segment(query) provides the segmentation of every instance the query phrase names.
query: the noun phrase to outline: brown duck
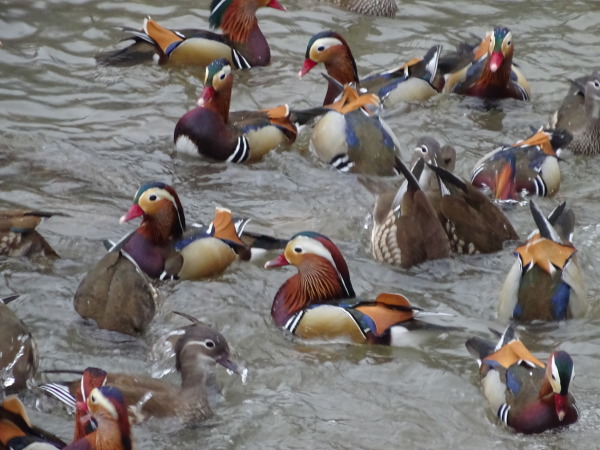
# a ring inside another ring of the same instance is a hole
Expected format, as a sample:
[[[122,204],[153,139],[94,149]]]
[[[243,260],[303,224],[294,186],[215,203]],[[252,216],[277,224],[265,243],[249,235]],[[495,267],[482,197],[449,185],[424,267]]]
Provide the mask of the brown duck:
[[[54,216],[64,214],[30,210],[0,210],[0,255],[15,257],[31,257],[37,255],[41,255],[47,257],[58,257],[57,253],[53,250],[43,237],[36,231],[36,227],[45,219]]]
[[[36,343],[31,334],[25,325],[7,305],[11,301],[19,296],[12,296],[0,300],[0,393],[4,390],[11,391],[17,391],[27,388],[27,381],[34,377],[38,367],[39,357]]]

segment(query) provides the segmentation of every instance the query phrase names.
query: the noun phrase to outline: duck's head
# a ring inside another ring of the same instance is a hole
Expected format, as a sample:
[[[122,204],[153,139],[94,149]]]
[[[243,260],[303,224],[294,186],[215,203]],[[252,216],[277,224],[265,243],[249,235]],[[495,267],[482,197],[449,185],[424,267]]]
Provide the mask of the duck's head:
[[[568,397],[570,383],[574,375],[574,364],[570,355],[564,351],[556,351],[551,354],[549,358],[546,370],[546,376],[551,385],[554,397],[556,413],[561,422],[566,414],[566,405]]]
[[[490,61],[489,65],[491,72],[496,72],[506,59],[511,61],[514,47],[512,37],[512,33],[507,27],[496,27],[492,33],[489,45],[488,54]]]

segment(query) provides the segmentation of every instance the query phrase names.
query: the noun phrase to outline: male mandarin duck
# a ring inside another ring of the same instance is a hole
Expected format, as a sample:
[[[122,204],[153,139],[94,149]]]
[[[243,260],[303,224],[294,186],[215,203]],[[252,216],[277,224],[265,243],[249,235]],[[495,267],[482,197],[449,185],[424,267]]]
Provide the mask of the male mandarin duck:
[[[424,160],[419,158],[411,173],[399,159],[396,160],[396,169],[405,175],[406,181],[402,184],[393,197],[389,193],[378,196],[373,212],[374,224],[371,236],[372,253],[375,260],[408,268],[426,261],[448,257],[450,253],[450,243],[426,192],[421,187],[418,180],[424,170]]]
[[[561,178],[558,156],[562,147],[568,145],[572,138],[571,134],[565,131],[556,129],[540,129],[527,139],[519,141],[513,145],[503,145],[483,157],[476,163],[471,176],[471,181],[474,186],[491,190],[497,200],[516,200],[523,195],[554,196],[559,190]]]
[[[593,155],[600,154],[600,70],[595,70],[592,75],[579,78],[571,82],[571,87],[561,106],[555,113],[551,119],[550,126],[564,129],[573,134],[573,141],[567,146],[576,154]]]
[[[341,7],[350,11],[362,14],[377,16],[394,17],[398,9],[395,0],[333,0],[333,3]]]
[[[184,211],[178,196],[173,188],[161,182],[154,181],[142,185],[135,194],[134,203],[120,221],[123,223],[142,216],[142,221],[139,227],[120,241],[88,274],[81,283],[75,295],[75,308],[82,317],[95,319],[99,327],[133,335],[144,333],[156,312],[156,292],[149,282],[148,278],[197,280],[221,274],[239,256],[243,259],[250,259],[251,249],[239,238],[229,210],[218,207],[212,225],[207,228],[186,227]]]
[[[177,123],[174,132],[174,142],[177,150],[195,155],[200,154],[218,160],[238,163],[258,161],[270,151],[281,145],[289,145],[295,141],[297,134],[296,125],[292,122],[292,118],[303,124],[317,115],[324,112],[321,108],[315,109],[313,113],[306,111],[291,112],[287,104],[266,110],[230,112],[230,104],[233,82],[233,75],[230,64],[226,59],[222,58],[211,62],[206,69],[204,86],[197,107],[184,114]]]
[[[481,43],[474,49],[471,60],[463,67],[445,76],[444,92],[461,94],[490,99],[514,98],[520,100],[530,100],[531,94],[527,81],[518,69],[512,62],[514,49],[513,36],[511,31],[504,27],[496,27],[492,32],[488,33]]]
[[[94,388],[90,393],[86,402],[78,405],[90,414],[97,427],[94,431],[80,439],[68,445],[51,434],[32,425],[21,402],[15,397],[10,397],[4,401],[0,410],[0,443],[8,449],[47,449],[62,448],[66,450],[129,450],[133,448],[129,422],[127,414],[127,405],[122,394],[117,388],[109,386]]]
[[[36,227],[44,220],[50,217],[64,214],[41,211],[25,210],[0,210],[0,255],[15,257],[29,257],[40,255],[53,258],[58,256],[42,236],[36,231]]]
[[[578,265],[576,250],[571,242],[575,219],[573,211],[565,208],[565,203],[561,204],[546,219],[532,199],[530,205],[533,217],[538,229],[532,234],[527,242],[516,249],[517,260],[510,270],[501,291],[498,313],[499,318],[506,321],[512,318],[522,321],[542,320],[549,321],[583,317],[588,309],[588,300],[582,274]]]
[[[32,424],[28,416],[24,406],[17,396],[13,395],[5,398],[0,403],[0,449],[13,450],[47,450],[59,448],[74,448],[72,447],[67,447],[65,442],[56,436]],[[85,449],[89,447],[81,447]]]
[[[212,366],[219,364],[235,374],[242,375],[242,369],[232,360],[228,343],[223,335],[211,327],[189,316],[183,315],[195,321],[192,325],[181,328],[170,334],[169,340],[173,342],[176,359],[176,370],[181,374],[181,383],[179,387],[163,380],[135,374],[106,372],[95,369],[95,374],[104,373],[104,377],[91,378],[85,374],[91,369],[86,369],[81,381],[75,381],[65,386],[58,384],[44,384],[43,389],[70,406],[74,406],[78,389],[83,389],[84,384],[94,386],[100,383],[117,387],[122,393],[130,406],[130,415],[132,423],[138,423],[152,417],[176,417],[187,423],[195,423],[214,415],[207,396],[208,385],[212,382],[213,374]]]
[[[126,48],[96,55],[97,63],[107,65],[128,66],[154,59],[160,64],[170,63],[179,64],[195,64],[206,66],[215,59],[224,57],[235,67],[243,69],[258,66],[267,66],[270,62],[270,49],[267,41],[259,27],[255,12],[263,6],[285,11],[284,7],[276,0],[212,0],[210,7],[210,15],[209,22],[212,28],[221,28],[223,35],[203,30],[191,29],[172,31],[160,25],[150,18],[145,20],[141,31],[130,28],[124,28],[135,42]]]
[[[310,142],[310,148],[318,157],[340,171],[373,175],[391,175],[395,174],[394,165],[395,156],[400,146],[396,137],[386,123],[370,108],[379,106],[379,99],[373,94],[359,94],[353,86],[346,85],[341,88],[342,92],[340,99],[326,107],[330,110],[321,117],[314,127]]]
[[[19,296],[12,296],[0,299],[0,392],[5,390],[10,391],[16,391],[27,388],[27,381],[34,377],[38,368],[39,358],[38,351],[36,343],[31,334],[25,325],[7,305],[11,301]]]
[[[417,320],[422,310],[412,306],[406,298],[399,294],[381,293],[373,300],[356,299],[347,265],[340,251],[330,239],[318,233],[306,231],[297,234],[289,241],[283,254],[265,264],[265,268],[294,265],[299,272],[287,280],[277,291],[272,305],[271,314],[276,325],[284,328],[293,334],[306,339],[347,340],[356,343],[395,345],[401,345],[401,335],[408,330],[428,327],[428,323]]]
[[[182,204],[174,188],[161,182],[154,181],[143,184],[136,192],[133,204],[125,215],[121,217],[120,222],[125,223],[141,216],[142,222],[133,234],[120,243],[121,248],[130,255],[144,272],[152,278],[197,280],[221,274],[239,256],[245,259],[249,258],[250,249],[240,238],[232,218],[231,211],[223,208],[216,208],[215,217],[211,226],[207,228],[186,227],[186,220]]]
[[[433,170],[437,176],[440,184],[441,197],[438,202],[432,202],[435,206],[439,217],[450,240],[452,252],[462,254],[489,253],[501,250],[505,241],[518,239],[518,235],[508,219],[502,212],[489,198],[473,185],[462,180],[450,172],[439,166],[428,164],[429,168]]]
[[[513,327],[509,326],[500,339],[497,345],[476,337],[467,340],[466,346],[470,353],[478,359],[479,371],[484,394],[492,408],[503,423],[521,433],[539,433],[555,428],[570,425],[578,420],[578,412],[574,398],[568,391],[574,375],[574,364],[569,354],[564,351],[551,352],[546,366],[533,355],[515,335]]]
[[[349,46],[344,38],[339,34],[333,31],[323,31],[312,36],[308,43],[304,62],[299,74],[301,78],[319,63],[323,63],[328,74],[335,80],[343,85],[353,83],[357,87],[378,95],[385,106],[389,106],[402,101],[417,101],[424,100],[438,93],[432,84],[436,74],[439,55],[441,50],[441,46],[435,46],[430,49],[423,58],[414,58],[401,66],[385,72],[371,75],[359,80],[356,63]],[[333,103],[339,92],[338,86],[330,80],[324,102],[324,106]]]

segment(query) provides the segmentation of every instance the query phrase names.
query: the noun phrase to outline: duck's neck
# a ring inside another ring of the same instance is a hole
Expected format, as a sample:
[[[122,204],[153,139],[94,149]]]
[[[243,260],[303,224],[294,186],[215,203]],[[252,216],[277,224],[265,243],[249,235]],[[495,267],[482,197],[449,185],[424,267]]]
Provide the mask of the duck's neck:
[[[85,438],[92,443],[92,447],[96,450],[131,450],[132,446],[128,422],[126,426],[120,426],[118,422],[112,418],[102,417],[97,417],[98,428]]]
[[[256,17],[256,7],[251,4],[254,2],[247,2],[245,6],[240,2],[233,4],[224,14],[221,26],[223,32],[232,42],[236,50],[240,51],[252,66],[256,66],[267,65],[270,61],[270,49],[267,40],[258,25],[258,21]]]
[[[167,208],[152,215],[144,215],[143,220],[138,229],[138,232],[151,242],[157,245],[163,245],[167,243],[172,239],[177,239],[181,237],[184,230],[182,230],[177,216],[177,212],[172,208]]]
[[[279,289],[272,305],[271,314],[277,326],[284,326],[288,319],[296,313],[314,304],[326,303],[347,297],[346,292],[338,277],[337,272],[330,263],[319,263],[298,265],[298,273],[286,281]]]
[[[229,116],[230,109],[231,93],[231,89],[225,89],[220,91],[215,91],[212,97],[205,103],[204,107],[208,108],[220,116],[227,125]]]
[[[490,68],[490,64],[491,56],[489,54],[481,76],[481,84],[487,86],[491,86],[502,89],[507,89],[510,79],[512,63],[512,55],[506,56],[496,71],[492,72]]]
[[[338,51],[332,59],[325,63],[326,70],[329,75],[343,85],[350,83],[355,83],[357,88],[358,88],[359,81],[355,61],[349,49],[342,46],[339,52]],[[328,105],[334,102],[335,98],[340,94],[340,90],[338,86],[330,81],[329,81],[326,95],[323,104]]]

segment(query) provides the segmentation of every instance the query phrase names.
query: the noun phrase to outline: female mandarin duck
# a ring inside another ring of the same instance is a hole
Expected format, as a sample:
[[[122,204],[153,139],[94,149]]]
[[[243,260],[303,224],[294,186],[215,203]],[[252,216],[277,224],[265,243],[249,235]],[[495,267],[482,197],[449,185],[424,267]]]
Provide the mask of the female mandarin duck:
[[[86,393],[90,387],[106,384],[117,387],[123,394],[129,404],[132,423],[138,423],[152,417],[177,417],[187,423],[196,423],[214,415],[207,396],[207,390],[214,376],[212,366],[218,364],[239,375],[243,372],[236,363],[232,361],[229,346],[224,336],[213,328],[189,316],[185,315],[196,322],[172,333],[170,340],[174,337],[174,348],[176,359],[176,370],[181,374],[181,385],[177,387],[166,381],[147,376],[122,373],[105,372],[98,369],[86,369],[81,380],[70,383],[67,387],[57,384],[44,384],[43,389],[70,406],[75,406],[78,389]],[[76,429],[76,434],[82,431]]]
[[[352,12],[369,15],[378,16],[394,17],[398,9],[394,0],[333,0],[333,3]]]
[[[436,202],[432,202],[435,206],[439,217],[450,240],[452,252],[462,254],[489,253],[501,250],[505,241],[518,239],[518,235],[508,219],[496,205],[488,199],[486,195],[471,184],[463,181],[450,172],[441,167],[429,163],[429,167],[437,174],[440,185],[441,198]]]
[[[46,449],[63,448],[67,450],[101,450],[105,449],[118,450],[129,450],[133,448],[129,423],[127,413],[127,405],[121,392],[116,388],[108,386],[94,388],[90,393],[86,402],[77,406],[85,409],[92,417],[97,427],[94,431],[80,439],[66,446],[64,442],[52,435],[32,425],[21,402],[15,397],[7,398],[0,409],[0,441],[7,449]]]
[[[579,268],[575,249],[571,242],[575,219],[573,211],[565,208],[565,203],[561,204],[546,219],[535,203],[531,200],[530,205],[533,217],[538,228],[525,244],[516,249],[517,260],[512,267],[501,290],[498,314],[499,318],[506,321],[512,318],[523,321],[541,320],[545,321],[562,320],[584,316],[588,308],[588,302],[582,274]]]
[[[502,336],[497,345],[476,337],[468,339],[465,346],[478,360],[481,381],[486,398],[501,421],[518,432],[527,433],[540,433],[550,429],[572,424],[578,420],[578,411],[573,397],[568,391],[574,375],[573,360],[566,351],[556,351],[551,353],[545,366],[516,338],[513,327],[509,326]]]
[[[5,390],[10,391],[18,391],[26,388],[28,380],[34,377],[38,368],[39,360],[37,345],[31,334],[25,325],[7,305],[19,296],[13,296],[0,299],[0,392]]]
[[[567,146],[573,137],[566,131],[554,129],[540,129],[527,139],[518,142],[513,145],[502,145],[492,152],[487,154],[476,163],[471,176],[471,183],[476,187],[490,189],[496,199],[505,200],[517,200],[521,195],[554,196],[559,190],[561,178],[558,156],[562,147]]]
[[[447,74],[443,92],[460,94],[491,99],[514,98],[520,100],[529,100],[531,96],[530,90],[527,82],[521,73],[512,63],[514,48],[512,32],[506,27],[497,27],[492,32],[488,33],[479,46],[474,49],[471,61],[465,66],[454,72]]]
[[[296,125],[290,120],[291,113],[299,123],[304,123],[324,111],[319,107],[312,112],[308,111],[291,112],[286,104],[266,110],[230,112],[230,104],[233,82],[233,75],[229,62],[222,57],[210,63],[206,70],[205,82],[197,107],[188,112],[179,119],[174,130],[174,146],[180,151],[195,155],[200,154],[218,160],[238,163],[258,161],[269,152],[280,145],[289,145],[295,141],[297,134]]]
[[[132,34],[133,44],[123,49],[95,55],[98,64],[128,66],[154,59],[160,64],[170,63],[181,64],[195,64],[206,66],[215,59],[224,57],[235,67],[243,69],[258,66],[267,66],[270,62],[270,49],[266,39],[259,27],[255,12],[261,7],[268,7],[285,11],[284,7],[276,0],[211,0],[209,24],[214,28],[221,28],[224,34],[220,35],[212,32],[195,29],[188,29],[173,31],[161,26],[152,19],[145,19],[142,31],[129,28],[123,30]]]
[[[550,122],[550,126],[564,129],[573,134],[573,141],[567,146],[576,154],[593,155],[600,154],[600,70],[596,70],[592,75],[583,77],[571,82],[571,87],[561,106],[555,113]]]
[[[299,74],[301,78],[319,63],[323,63],[329,75],[343,85],[351,83],[360,88],[378,95],[385,106],[390,106],[402,101],[423,101],[439,92],[432,84],[436,74],[439,55],[441,50],[441,46],[433,46],[423,58],[414,58],[401,66],[385,72],[371,75],[359,81],[356,63],[349,46],[343,37],[334,31],[323,31],[311,37],[306,50],[305,60]],[[328,105],[333,103],[339,92],[338,86],[330,80],[323,105]]]
[[[399,294],[381,293],[373,300],[364,300],[356,299],[346,262],[338,249],[333,242],[321,234],[306,231],[297,234],[289,241],[284,253],[277,258],[265,264],[265,268],[293,265],[298,269],[298,273],[286,281],[277,292],[272,305],[271,313],[275,324],[302,338],[311,339],[349,340],[356,343],[395,345],[401,344],[400,336],[408,330],[426,327],[427,323],[417,320],[421,310],[410,305],[407,299]]]
[[[379,100],[374,94],[365,94],[359,95],[354,87],[347,85],[341,87],[342,93],[340,99],[327,107],[329,111],[315,124],[310,141],[310,148],[320,159],[330,164],[339,171],[375,175],[391,175],[395,174],[394,165],[395,156],[399,148],[398,140],[389,127],[378,115],[374,113],[372,107],[380,104]]]
[[[40,255],[53,258],[58,256],[42,236],[36,231],[36,227],[45,219],[54,216],[64,214],[41,211],[21,210],[0,210],[0,255],[15,257],[29,257]]]
[[[424,160],[419,158],[411,173],[399,159],[395,160],[397,170],[405,175],[406,180],[397,191],[394,196],[387,194],[378,196],[373,212],[374,224],[371,236],[372,253],[375,260],[408,268],[426,261],[436,259],[448,257],[450,253],[450,243],[426,192],[422,189],[417,179],[424,170]]]

